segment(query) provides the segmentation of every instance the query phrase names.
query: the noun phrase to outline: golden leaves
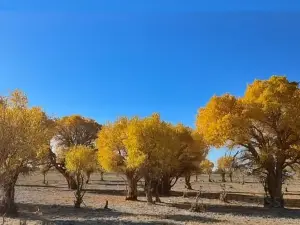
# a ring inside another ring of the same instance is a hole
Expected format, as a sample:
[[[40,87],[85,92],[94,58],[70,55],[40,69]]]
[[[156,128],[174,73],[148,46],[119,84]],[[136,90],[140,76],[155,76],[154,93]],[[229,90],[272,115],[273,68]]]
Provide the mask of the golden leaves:
[[[96,171],[97,166],[95,154],[95,151],[86,146],[81,145],[77,145],[77,146],[70,147],[70,148],[66,153],[65,159],[66,161],[66,167],[68,171],[82,174],[84,172],[89,171],[95,169]]]
[[[7,163],[3,165],[0,159],[0,166],[4,166],[5,166],[7,170],[13,170],[23,165],[32,164],[46,155],[50,142],[53,133],[52,132],[51,120],[47,116],[40,107],[33,107],[31,108],[27,106],[27,99],[23,93],[19,91],[15,91],[9,96],[1,99],[5,99],[6,105],[0,108],[0,148],[1,158],[5,160],[8,159]]]
[[[218,166],[218,170],[219,169],[226,171],[230,170],[232,168],[232,164],[234,159],[234,157],[230,156],[222,156],[224,157],[220,157],[217,162]]]
[[[179,167],[183,163],[190,165],[197,160],[199,166],[200,161],[207,155],[208,148],[200,134],[196,133],[190,128],[186,127],[181,124],[175,126],[161,120],[159,114],[155,113],[150,116],[145,118],[134,117],[130,119],[126,118],[120,118],[115,122],[106,124],[99,133],[96,143],[98,150],[98,160],[102,167],[107,170],[125,172],[129,170],[147,171],[154,176],[162,173],[162,171],[167,172]]]
[[[200,164],[200,170],[205,173],[208,174],[212,173],[213,167],[214,167],[214,163],[207,159],[203,160]]]
[[[263,134],[269,139],[275,139],[277,130],[285,130],[292,129],[295,133],[300,134],[300,125],[299,121],[291,118],[300,118],[300,94],[298,84],[294,82],[289,82],[285,77],[277,76],[273,76],[268,80],[255,80],[252,84],[248,86],[244,96],[239,98],[236,98],[227,94],[220,96],[214,96],[205,107],[199,110],[196,123],[197,131],[201,133],[209,144],[216,147],[227,146],[232,146],[249,143],[253,138],[257,139],[257,135]],[[253,133],[253,126],[257,129]]]
[[[94,147],[94,142],[97,137],[97,132],[101,129],[101,125],[94,120],[77,115],[73,115],[69,116],[66,116],[56,121],[57,126],[56,131],[55,139],[58,145],[59,146],[67,148],[76,145],[85,145],[90,147]]]

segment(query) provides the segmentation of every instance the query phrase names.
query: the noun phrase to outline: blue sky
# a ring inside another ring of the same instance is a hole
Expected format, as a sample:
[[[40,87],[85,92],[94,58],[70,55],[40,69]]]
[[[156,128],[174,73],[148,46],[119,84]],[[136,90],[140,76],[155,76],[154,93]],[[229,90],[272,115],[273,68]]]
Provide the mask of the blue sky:
[[[212,95],[229,92],[236,95],[242,95],[247,83],[251,83],[254,79],[265,79],[274,74],[287,75],[290,80],[300,80],[300,1],[209,1],[211,4],[204,4],[205,1],[89,1],[33,1],[1,0],[0,5],[0,95],[16,88],[22,89],[29,96],[31,104],[42,106],[51,116],[61,116],[75,114],[91,117],[102,123],[123,115],[129,116],[136,115],[145,116],[155,112],[160,112],[163,119],[172,122],[181,122],[193,127],[198,108],[205,105]],[[208,157],[215,161],[220,155],[224,154],[224,150],[213,150]]]

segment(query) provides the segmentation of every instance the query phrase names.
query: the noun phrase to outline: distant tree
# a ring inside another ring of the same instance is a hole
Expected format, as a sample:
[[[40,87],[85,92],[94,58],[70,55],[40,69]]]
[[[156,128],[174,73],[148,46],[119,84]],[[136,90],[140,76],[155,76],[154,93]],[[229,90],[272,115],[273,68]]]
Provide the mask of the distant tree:
[[[50,169],[51,169],[52,165],[50,164],[45,164],[41,166],[41,172],[43,176],[43,184],[44,184],[48,183],[46,181],[46,176]]]
[[[217,164],[218,162],[218,170],[220,171],[222,178],[222,182],[226,182],[225,175],[228,174],[230,179],[230,182],[232,182],[233,165],[234,157],[232,156],[226,156],[226,155],[218,159]]]
[[[68,150],[65,157],[66,163],[66,167],[69,172],[75,177],[76,185],[75,197],[74,206],[76,208],[80,208],[85,192],[83,189],[85,184],[88,177],[84,175],[88,171],[95,166],[96,166],[96,162],[95,151],[94,151],[88,147],[83,145],[75,145],[77,146],[70,147],[69,152]]]
[[[73,115],[71,116],[67,116],[57,120],[56,122],[57,124],[56,133],[54,137],[54,140],[58,153],[56,154],[51,151],[49,155],[52,163],[57,170],[65,177],[68,183],[68,187],[72,189],[76,189],[76,181],[74,177],[70,175],[65,165],[65,155],[69,148],[73,146],[79,145],[83,145],[89,147],[94,150],[95,146],[95,139],[97,138],[97,134],[102,126],[95,121],[78,115]],[[92,171],[88,171],[89,175],[90,175]]]
[[[200,164],[200,171],[203,173],[207,174],[209,177],[208,181],[211,182],[212,182],[211,177],[212,171],[213,173],[214,163],[207,159],[203,160]]]
[[[263,177],[266,191],[266,205],[273,207],[284,207],[282,189],[282,185],[284,177],[284,170],[288,167],[293,167],[300,162],[300,90],[297,82],[290,82],[286,77],[280,76],[273,76],[267,80],[256,80],[250,85],[248,85],[244,97],[237,97],[227,94],[220,96],[214,96],[205,107],[200,109],[197,118],[197,129],[204,137],[209,144],[216,147],[226,146],[230,148],[236,148],[240,147],[242,149],[241,156],[252,164],[253,169]]]
[[[0,215],[15,215],[17,212],[17,208],[14,201],[15,193],[15,185],[20,173],[32,171],[44,158],[47,152],[47,147],[50,143],[52,132],[53,123],[42,110],[41,108],[35,107],[29,107],[27,97],[19,90],[13,92],[10,96],[1,97],[0,104],[0,190]]]

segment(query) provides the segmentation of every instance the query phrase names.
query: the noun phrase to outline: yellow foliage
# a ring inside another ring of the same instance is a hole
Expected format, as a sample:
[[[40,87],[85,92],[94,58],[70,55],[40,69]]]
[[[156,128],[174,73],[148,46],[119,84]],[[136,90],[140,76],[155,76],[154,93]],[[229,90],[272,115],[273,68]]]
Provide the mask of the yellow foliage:
[[[33,165],[47,154],[51,138],[53,134],[53,123],[42,110],[40,107],[29,107],[27,104],[28,101],[26,96],[19,91],[15,91],[10,96],[1,98],[0,111],[0,171],[3,172],[13,173],[20,169],[29,165]]]
[[[200,164],[200,169],[203,173],[207,174],[211,174],[214,166],[214,163],[207,159],[203,160]]]
[[[171,129],[168,124],[162,122],[157,114],[154,114],[153,116],[142,119],[135,117],[131,119],[123,118],[118,119],[115,123],[110,123],[104,126],[98,135],[98,138],[96,142],[97,148],[99,149],[98,158],[99,163],[105,170],[125,172],[127,170],[132,170],[139,169],[143,166],[153,167],[152,163],[162,166],[162,161],[166,162],[169,158],[165,157],[171,154],[171,149],[176,143],[172,141]]]
[[[200,161],[206,156],[208,149],[201,135],[196,133],[191,129],[180,124],[174,126],[161,120],[159,114],[155,113],[148,117],[144,118],[135,117],[130,119],[124,117],[117,120],[116,122],[105,125],[99,133],[96,141],[96,145],[98,149],[98,162],[105,170],[123,172],[137,170],[150,174],[155,177],[164,172],[169,172],[182,166],[182,169],[189,168],[195,164],[199,165]]]
[[[132,149],[127,149],[125,143],[128,136],[128,127],[129,123],[133,123],[134,118],[130,120],[124,117],[120,117],[117,121],[113,123],[109,123],[103,126],[101,130],[99,131],[97,140],[96,141],[96,146],[98,150],[98,161],[102,168],[108,171],[113,171],[124,172],[132,166],[127,163],[129,154]]]
[[[205,107],[199,110],[196,123],[197,130],[211,146],[220,147],[224,146],[231,147],[242,147],[248,149],[253,158],[256,163],[264,164],[272,159],[271,155],[275,154],[283,167],[291,165],[291,163],[300,161],[296,159],[300,156],[293,146],[300,146],[300,91],[297,83],[288,81],[286,77],[280,76],[273,76],[268,80],[256,80],[250,85],[247,88],[244,96],[238,98],[227,94],[220,96],[214,96]]]
[[[65,157],[66,163],[66,167],[68,171],[73,172],[77,174],[82,174],[87,171],[98,168],[97,167],[97,165],[95,151],[93,150],[88,147],[82,145],[79,145],[71,147],[70,148],[67,152]]]
[[[126,143],[129,147],[133,149],[131,159],[137,158],[137,156],[143,160],[138,166],[142,166],[146,170],[154,176],[162,171],[166,170],[172,166],[172,153],[177,147],[179,143],[177,139],[176,140],[176,135],[173,131],[171,126],[165,122],[161,121],[159,114],[154,114],[150,116],[138,121],[130,126],[129,127],[129,134]]]
[[[85,118],[79,115],[74,115],[70,116],[66,116],[56,121],[57,125],[56,134],[55,138],[59,147],[66,148],[76,145],[85,145],[90,147],[94,147],[94,142],[97,137],[97,134],[101,127],[96,121],[91,119]]]
[[[228,172],[229,171],[232,169],[232,165],[234,158],[235,157],[229,156],[222,156],[224,157],[220,157],[217,162],[218,166],[218,169],[221,170]]]

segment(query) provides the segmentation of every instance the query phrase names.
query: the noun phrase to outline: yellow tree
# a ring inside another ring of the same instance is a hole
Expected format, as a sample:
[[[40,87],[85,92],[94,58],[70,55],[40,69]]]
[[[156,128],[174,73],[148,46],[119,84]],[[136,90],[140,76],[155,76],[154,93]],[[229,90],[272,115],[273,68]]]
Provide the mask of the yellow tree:
[[[67,170],[75,177],[76,186],[74,206],[76,208],[80,208],[80,206],[83,201],[83,199],[85,192],[83,189],[85,183],[88,178],[89,177],[85,176],[86,172],[91,170],[92,169],[96,169],[97,166],[96,159],[95,151],[94,151],[88,147],[83,145],[76,145],[74,146],[69,148],[67,152],[65,157],[66,165]]]
[[[112,171],[122,173],[126,176],[127,180],[128,188],[126,199],[129,200],[137,200],[137,183],[141,177],[139,168],[141,163],[144,159],[140,156],[135,154],[136,149],[132,148],[128,142],[129,135],[133,135],[131,134],[128,129],[129,126],[134,126],[138,124],[139,119],[135,117],[131,119],[125,118],[127,117],[122,117],[113,123],[109,123],[103,126],[99,133],[96,142],[96,146],[98,150],[98,163],[104,170],[108,171]]]
[[[52,127],[53,123],[42,110],[41,108],[35,107],[29,107],[27,98],[21,91],[14,91],[10,96],[1,98],[0,105],[0,186],[1,190],[0,203],[0,214],[12,215],[18,213],[14,201],[15,185],[20,173],[29,167],[31,168],[36,166],[46,155],[52,134]]]
[[[99,171],[102,173],[102,172],[101,168],[100,168],[97,160],[95,158],[94,160],[87,164],[87,168],[85,170],[86,175],[87,179],[86,180],[86,184],[89,184],[90,182],[90,177],[92,173]],[[92,149],[89,150],[93,152],[92,155],[97,158],[97,154],[98,150]],[[101,173],[101,180],[103,180],[103,179],[102,175],[103,176]]]
[[[209,177],[208,181],[211,182],[212,182],[211,177],[211,175],[213,171],[214,163],[207,159],[203,160],[200,164],[200,171],[208,175]]]
[[[226,182],[225,175],[228,174],[229,174],[231,183],[232,181],[232,174],[233,166],[232,168],[234,157],[225,155],[225,156],[219,158],[217,162],[218,166],[218,169],[221,174],[222,178],[222,182]]]
[[[97,138],[97,134],[102,126],[95,121],[78,115],[73,115],[71,116],[67,116],[57,120],[56,123],[56,133],[53,139],[54,144],[55,142],[56,153],[60,154],[56,154],[51,151],[49,156],[54,167],[66,178],[69,188],[76,189],[76,183],[74,177],[72,177],[65,166],[65,160],[64,156],[66,152],[71,147],[77,145],[83,145],[91,148],[95,148],[95,139]],[[87,171],[88,175],[93,171]]]
[[[175,133],[172,128],[170,124],[163,122],[158,114],[154,113],[154,114],[150,116],[143,119],[137,120],[133,123],[128,126],[128,137],[126,141],[126,145],[132,150],[131,152],[133,156],[134,161],[130,162],[130,164],[134,164],[136,160],[135,159],[137,156],[141,159],[138,164],[141,173],[145,179],[147,200],[150,203],[152,203],[152,190],[154,182],[156,182],[156,189],[157,187],[157,182],[161,177],[164,171],[169,170],[174,162],[172,156],[172,151],[177,147],[179,143]],[[156,201],[160,201],[158,195],[156,190]]]
[[[248,86],[243,97],[237,97],[227,94],[220,96],[214,96],[205,107],[200,109],[198,113],[196,126],[198,130],[204,137],[209,144],[216,147],[226,146],[230,148],[240,147],[244,150],[242,153],[242,157],[252,163],[254,171],[259,171],[264,180],[264,185],[267,196],[265,203],[270,206],[275,207],[284,207],[282,191],[282,183],[284,179],[284,175],[283,171],[288,167],[292,167],[300,162],[300,93],[298,83],[289,81],[286,77],[280,76],[273,76],[268,80],[255,80],[252,84]]]
[[[186,187],[188,189],[192,189],[190,179],[192,172],[196,172],[198,168],[201,161],[205,159],[209,149],[202,136],[198,133],[192,130],[192,129],[181,124],[177,124],[174,128],[178,139],[180,143],[179,148],[177,146],[177,155],[176,160],[178,160],[179,166],[175,169],[177,172],[177,177],[184,175],[185,179]]]
[[[192,173],[197,171],[200,163],[206,156],[208,152],[208,147],[205,143],[201,135],[197,133],[192,129],[182,124],[177,124],[175,125],[170,125],[173,131],[173,135],[175,136],[175,140],[176,144],[172,146],[175,147],[174,148],[168,157],[172,163],[168,166],[168,170],[163,171],[163,175],[159,182],[159,194],[164,195],[169,195],[171,189],[176,183],[179,177],[184,176],[185,178],[186,187],[190,189],[193,187],[191,187],[190,178]]]

